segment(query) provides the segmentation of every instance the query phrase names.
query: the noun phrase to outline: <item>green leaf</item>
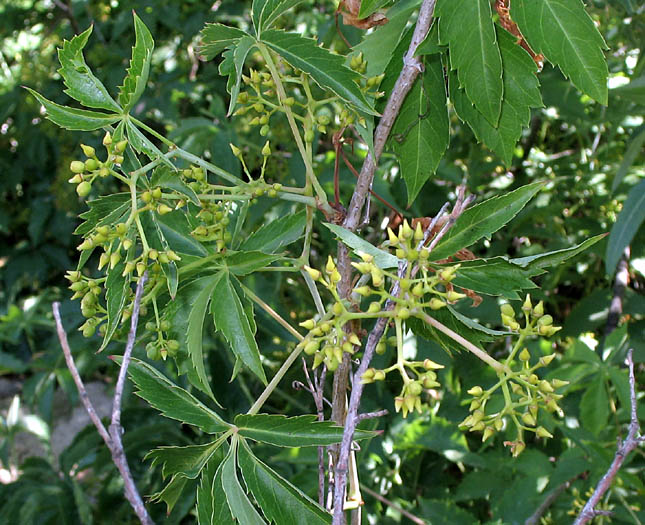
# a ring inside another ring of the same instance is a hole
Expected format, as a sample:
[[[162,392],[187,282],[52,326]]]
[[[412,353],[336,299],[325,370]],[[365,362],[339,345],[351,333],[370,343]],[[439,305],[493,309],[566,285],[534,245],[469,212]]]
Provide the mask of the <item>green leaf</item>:
[[[370,33],[366,35],[360,43],[351,49],[356,53],[362,52],[367,63],[367,68],[364,76],[371,77],[383,73],[400,41],[403,33],[409,20],[411,12],[417,7],[413,4],[390,18],[387,24],[377,27]],[[397,77],[404,63],[400,59],[397,64],[398,68]]]
[[[118,98],[126,113],[129,111],[140,98],[144,91],[148,78],[152,54],[154,47],[154,40],[149,30],[138,16],[133,12],[135,31],[135,45],[132,49],[131,61],[122,85],[119,89],[119,94]]]
[[[246,59],[251,50],[256,46],[257,42],[255,38],[247,35],[238,40],[232,50],[232,56],[233,68],[230,74],[228,85],[230,96],[231,94],[227,116],[231,115],[235,107],[240,90],[243,66]]]
[[[263,383],[267,383],[265,374],[261,363],[259,350],[253,334],[249,320],[228,275],[216,281],[212,294],[212,304],[211,308],[216,328],[224,335],[236,357],[242,361]]]
[[[190,393],[172,382],[157,370],[148,364],[133,357],[127,372],[138,388],[137,395],[145,400],[154,408],[160,411],[165,417],[177,420],[183,423],[197,427],[209,434],[213,434],[227,430],[231,427],[213,411],[204,405]],[[120,357],[112,359],[120,363],[122,359]]]
[[[476,321],[462,314],[449,305],[446,306],[449,312],[456,318],[468,327],[473,329],[484,333],[495,338],[506,337],[504,336],[513,335],[509,332],[501,331],[491,329],[482,325]]]
[[[128,193],[118,193],[104,196],[103,196],[88,202],[88,210],[80,214],[80,218],[84,219],[84,222],[79,225],[74,232],[75,235],[85,236],[97,227],[105,225],[111,226],[121,221],[131,208],[131,195]]]
[[[557,265],[575,256],[584,251],[608,235],[605,233],[590,238],[575,246],[559,250],[518,258],[509,259],[511,263],[531,270],[533,276],[540,272],[535,271],[548,267]]]
[[[225,258],[224,261],[230,272],[240,276],[249,274],[266,267],[282,257],[280,255],[268,254],[256,251],[241,251],[239,252],[234,252]]]
[[[300,238],[305,227],[306,223],[306,211],[303,210],[297,213],[285,215],[274,221],[267,222],[247,238],[240,246],[240,250],[247,251],[261,251],[267,253],[275,252],[288,245]]]
[[[314,39],[304,37],[298,34],[275,30],[271,30],[262,33],[262,41],[292,66],[310,75],[321,87],[329,89],[342,99],[353,105],[360,111],[370,114],[376,114],[365,98],[357,83],[359,75],[344,65],[344,58],[331,52],[323,47],[319,47]]]
[[[105,334],[101,345],[98,352],[102,351],[110,341],[119,325],[126,302],[129,296],[130,286],[130,275],[122,276],[125,266],[125,257],[113,268],[109,270],[105,281],[107,309],[107,322],[105,328]]]
[[[428,34],[422,43],[418,46],[415,54],[418,56],[423,55],[430,55],[440,53],[444,51],[444,48],[439,44],[438,31],[438,24],[434,22]]]
[[[489,0],[437,0],[436,13],[439,17],[439,43],[449,45],[451,69],[456,70],[460,86],[464,88],[467,96],[474,104],[477,109],[491,125],[496,126],[499,120],[503,95],[502,68],[502,61],[496,40],[496,35]]]
[[[588,385],[580,401],[580,418],[582,423],[585,428],[597,436],[606,427],[609,416],[609,400],[604,380],[600,374],[592,383]]]
[[[608,70],[602,50],[607,48],[603,38],[585,9],[582,0],[514,0],[511,4],[511,17],[517,24],[522,34],[536,53],[541,53],[552,63],[558,65],[563,74],[570,79],[577,88],[600,103],[606,105],[608,98],[607,84]]]
[[[543,106],[536,74],[536,64],[522,47],[517,45],[514,37],[501,28],[497,28],[499,43],[503,66],[503,74],[504,94],[499,122],[495,127],[475,108],[463,92],[457,88],[453,75],[451,79],[451,97],[457,113],[461,119],[468,123],[479,141],[485,143],[487,147],[499,155],[507,166],[511,165],[516,144],[522,134],[523,128],[529,125],[532,107],[539,107]]]
[[[118,113],[122,112],[122,108],[110,95],[102,83],[95,77],[85,61],[82,52],[93,29],[91,25],[86,31],[73,37],[71,41],[64,41],[62,48],[58,49],[58,56],[61,66],[57,72],[62,76],[67,87],[65,93],[87,107],[102,109]]]
[[[434,499],[420,499],[420,509],[425,520],[434,525],[470,525],[478,522],[474,515],[457,505],[454,501],[448,499],[444,500]]]
[[[189,316],[186,336],[187,350],[194,368],[205,391],[213,398],[214,397],[205,369],[203,351],[203,330],[204,320],[209,302],[212,294],[217,285],[221,280],[226,279],[223,272],[214,275],[210,275],[197,279],[190,284],[182,295],[189,293],[192,300],[192,305]]]
[[[222,484],[222,466],[223,462],[212,458],[208,463],[202,474],[201,482],[197,490],[197,507],[198,521],[199,525],[219,525],[225,523],[233,523],[233,517],[231,516]]]
[[[331,524],[331,515],[305,494],[253,455],[246,443],[242,440],[238,455],[239,465],[245,482],[267,519],[273,523],[306,524]]]
[[[374,264],[383,269],[397,267],[399,262],[397,257],[387,252],[376,247],[355,234],[346,229],[341,226],[329,223],[322,223],[328,228],[345,244],[355,251],[361,251],[374,256]]]
[[[522,187],[509,193],[489,199],[467,210],[459,217],[454,225],[437,245],[431,254],[432,260],[443,259],[453,255],[459,250],[467,247],[484,237],[488,237],[497,231],[519,213],[529,200],[543,187],[544,183],[536,182]]]
[[[85,110],[62,106],[50,101],[32,89],[25,87],[44,107],[46,111],[46,117],[58,126],[68,130],[88,131],[92,131],[106,127],[121,120],[122,116],[100,112]]]
[[[645,180],[643,180],[632,188],[628,194],[621,211],[617,219],[610,232],[605,259],[606,273],[613,276],[619,260],[626,246],[628,246],[636,233],[645,219]]]
[[[201,43],[199,49],[199,53],[207,60],[211,60],[225,49],[236,44],[242,38],[248,34],[240,29],[217,23],[212,24],[207,24],[201,32]]]
[[[144,459],[152,459],[152,466],[161,465],[163,478],[172,475],[178,474],[184,477],[195,479],[200,473],[206,464],[220,448],[222,444],[221,439],[213,442],[201,445],[192,445],[183,447],[177,446],[162,447],[154,449],[147,454]]]
[[[173,476],[171,480],[161,491],[151,495],[149,500],[152,502],[165,502],[167,506],[167,515],[171,512],[189,482],[188,478],[180,476]]]
[[[221,471],[222,485],[233,517],[241,524],[248,525],[265,525],[265,522],[255,509],[245,493],[237,477],[236,466],[236,448],[232,447],[227,458],[222,462]]]
[[[239,435],[260,442],[268,443],[276,446],[287,447],[324,446],[342,442],[343,428],[330,421],[317,422],[317,415],[305,415],[293,417],[288,417],[281,415],[260,414],[254,415],[241,414],[235,417],[235,424],[238,428]],[[363,439],[375,436],[372,432],[357,430],[354,436],[355,440]]]
[[[256,34],[259,38],[262,32],[272,26],[276,19],[290,9],[302,2],[304,0],[254,0],[252,6],[251,13],[253,24],[255,28]]]
[[[472,290],[476,292],[494,296],[500,296],[510,299],[520,299],[517,291],[537,287],[528,277],[529,273],[501,256],[489,259],[477,259],[470,261],[461,261],[459,269],[452,283],[457,286]],[[445,266],[454,266],[454,264],[449,264]]]
[[[389,2],[389,0],[361,0],[358,16],[359,20],[365,18],[369,16]]]
[[[163,156],[162,152],[144,135],[138,127],[129,120],[126,123],[127,136],[130,146],[136,151],[140,153],[144,153],[149,159],[154,160],[161,158],[164,163],[169,167],[174,168],[171,162]]]
[[[612,192],[615,192],[618,187],[629,170],[643,150],[643,146],[645,143],[645,126],[641,126],[636,130],[634,132],[628,146],[624,153],[623,158],[617,171],[612,184]]]
[[[442,63],[440,56],[424,57],[425,71],[415,83],[411,91],[406,97],[393,127],[391,144],[398,158],[403,178],[406,184],[408,195],[408,206],[412,203],[425,183],[436,171],[449,143],[449,123]]]
[[[158,216],[157,219],[159,228],[171,249],[178,253],[202,257],[209,254],[208,250],[199,242],[194,239],[191,234],[192,229],[188,221],[187,214],[181,210],[177,210],[167,214]]]
[[[178,172],[169,168],[168,166],[164,165],[156,168],[153,173],[150,179],[150,186],[154,187],[158,186],[164,189],[168,189],[186,197],[192,202],[198,206],[202,205],[201,204],[199,199],[195,193],[181,178]]]

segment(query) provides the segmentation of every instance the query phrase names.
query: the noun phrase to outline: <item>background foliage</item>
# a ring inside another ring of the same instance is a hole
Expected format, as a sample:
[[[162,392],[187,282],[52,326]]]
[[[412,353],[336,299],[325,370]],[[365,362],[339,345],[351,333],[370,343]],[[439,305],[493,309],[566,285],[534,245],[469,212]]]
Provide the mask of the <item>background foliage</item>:
[[[467,172],[468,188],[480,201],[537,180],[548,180],[546,188],[508,226],[475,249],[479,256],[506,254],[521,257],[575,245],[596,234],[612,231],[608,239],[537,278],[542,289],[535,294],[563,327],[557,346],[559,357],[552,377],[572,380],[563,405],[568,418],[546,445],[536,440],[520,458],[512,460],[499,441],[482,445],[479,437],[457,431],[457,424],[467,415],[466,390],[490,373],[476,358],[465,355],[454,361],[444,358],[441,383],[447,387],[431,412],[404,420],[394,414],[392,401],[399,385],[379,384],[364,398],[365,410],[389,409],[391,415],[373,423],[385,432],[380,438],[362,442],[359,460],[365,485],[432,523],[522,523],[553,489],[572,479],[572,483],[551,508],[550,521],[560,524],[606,468],[615,451],[615,440],[628,418],[625,371],[621,365],[627,347],[635,348],[635,361],[645,363],[645,298],[645,231],[642,220],[645,83],[645,12],[634,1],[592,1],[588,9],[607,42],[610,79],[607,107],[576,91],[558,70],[547,65],[539,75],[545,108],[535,108],[518,147],[499,156],[476,142],[480,137],[450,113],[453,129],[447,154],[428,183],[414,188],[419,194],[406,215],[413,218],[433,214]],[[69,100],[61,91],[56,48],[94,23],[84,56],[104,85],[119,86],[134,38],[131,12],[134,8],[153,34],[156,44],[148,88],[132,113],[188,151],[211,158],[235,175],[241,168],[227,145],[232,142],[260,151],[264,141],[242,121],[226,119],[229,99],[217,62],[198,62],[195,51],[198,34],[206,22],[232,22],[248,28],[250,2],[221,1],[208,10],[198,2],[160,1],[152,8],[144,2],[37,2],[9,0],[0,7],[3,22],[0,55],[0,374],[20,386],[20,393],[3,414],[0,458],[3,468],[20,467],[18,479],[0,487],[0,520],[9,523],[95,523],[132,520],[116,471],[92,429],[86,429],[56,458],[50,449],[57,399],[77,400],[53,331],[49,303],[61,298],[68,328],[77,328],[82,321],[77,304],[70,303],[63,272],[75,265],[77,215],[86,208],[67,181],[69,162],[78,156],[81,133],[63,131],[44,119],[38,103],[19,86],[27,85],[60,105]],[[203,444],[206,437],[163,417],[130,395],[124,417],[126,450],[143,495],[161,491],[161,467],[142,458],[154,446]],[[231,415],[247,410],[263,387],[250,373],[229,384],[234,365],[227,353],[211,351],[208,365],[216,397]],[[645,522],[642,452],[636,453],[607,504],[615,511],[614,523]],[[255,275],[251,284],[283,317],[299,321],[311,317],[308,295],[282,275]],[[268,447],[259,454],[304,491],[315,497],[316,459],[313,449],[279,449]],[[305,2],[284,22],[344,51],[335,28],[332,3]],[[92,355],[101,342],[71,331],[70,340],[85,378],[111,384],[116,372],[106,354]],[[628,243],[630,282],[624,299],[623,324],[605,339],[607,315],[618,257]],[[257,340],[267,363],[277,368],[284,358],[286,336],[259,310]],[[384,158],[374,190],[402,211],[411,198],[401,178],[390,176],[394,158]],[[265,408],[272,413],[294,414],[315,412],[309,395],[284,386]],[[163,504],[150,506],[156,520],[166,523],[194,522],[194,485],[183,491],[168,518]],[[21,464],[15,448],[16,432],[29,429],[44,443],[45,458],[29,457]],[[365,493],[366,514],[377,523],[407,523],[407,518]],[[250,228],[289,212],[285,206],[262,200],[250,209]],[[269,168],[281,171],[283,184],[299,184],[302,170],[286,155]],[[333,156],[330,143],[321,143],[316,154],[329,165],[320,181],[332,193]],[[488,298],[477,309],[479,322],[497,323],[498,304]],[[320,230],[314,242],[315,255],[334,252],[334,235]],[[419,358],[444,356],[422,338],[413,341]],[[341,194],[350,196],[355,178],[348,170],[341,170]],[[210,334],[204,342],[206,349],[222,348],[224,341]],[[353,44],[360,42],[360,31],[344,26],[345,37]],[[274,132],[279,140],[290,141],[286,125]],[[506,351],[502,341],[488,348],[493,356]],[[536,341],[534,351],[550,352],[549,342]],[[99,150],[102,135],[82,139]],[[295,367],[289,379],[302,380],[302,372]],[[116,192],[118,188],[102,187],[96,193]]]

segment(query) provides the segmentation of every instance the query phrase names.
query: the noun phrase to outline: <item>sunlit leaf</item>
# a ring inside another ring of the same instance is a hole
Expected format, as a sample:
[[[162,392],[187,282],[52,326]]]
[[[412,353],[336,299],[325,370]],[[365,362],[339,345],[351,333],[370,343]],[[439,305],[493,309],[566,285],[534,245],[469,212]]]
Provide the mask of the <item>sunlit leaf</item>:
[[[123,110],[115,100],[111,97],[103,84],[94,75],[84,60],[83,50],[94,27],[90,26],[87,30],[68,41],[63,41],[63,47],[58,50],[58,57],[61,64],[58,73],[62,76],[67,87],[65,93],[85,106],[119,113]]]
[[[35,91],[29,88],[25,88],[43,105],[46,111],[46,117],[57,125],[65,129],[83,131],[92,131],[106,127],[119,121],[123,117],[120,115],[79,109],[62,106],[50,101]]]
[[[607,48],[603,38],[586,10],[581,0],[512,0],[511,5],[511,16],[535,53],[541,53],[551,62],[559,66],[564,75],[570,79],[576,87],[597,101],[606,105],[608,97],[607,84],[608,71],[607,64],[602,51]]]
[[[154,47],[154,41],[150,32],[141,19],[133,12],[136,39],[132,51],[130,66],[124,79],[123,84],[119,89],[119,101],[123,107],[125,112],[129,111],[140,98],[144,91],[148,78],[152,54]]]
[[[366,100],[357,83],[359,75],[344,65],[344,58],[331,52],[324,48],[317,45],[315,40],[293,33],[276,30],[270,30],[262,33],[262,41],[291,65],[307,73],[322,87],[332,91],[342,99],[354,106],[359,110],[369,114],[375,114],[374,110]]]

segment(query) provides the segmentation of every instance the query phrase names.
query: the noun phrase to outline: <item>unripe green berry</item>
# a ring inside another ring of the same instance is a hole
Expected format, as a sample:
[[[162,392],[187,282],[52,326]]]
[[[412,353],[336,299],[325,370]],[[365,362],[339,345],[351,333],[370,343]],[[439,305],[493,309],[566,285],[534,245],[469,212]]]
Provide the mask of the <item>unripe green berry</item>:
[[[263,125],[260,130],[260,135],[264,137],[267,136],[270,130],[270,126],[268,125]]]

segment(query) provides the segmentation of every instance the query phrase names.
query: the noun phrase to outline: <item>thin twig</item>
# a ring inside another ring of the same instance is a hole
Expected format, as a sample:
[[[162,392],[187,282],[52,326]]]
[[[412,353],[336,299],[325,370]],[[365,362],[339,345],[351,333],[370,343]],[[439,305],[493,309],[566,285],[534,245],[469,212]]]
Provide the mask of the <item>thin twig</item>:
[[[567,481],[554,489],[549,494],[532,515],[525,521],[524,525],[538,525],[541,518],[562,493],[570,487],[572,481]]]
[[[433,17],[435,0],[424,0],[421,6],[409,48],[404,58],[404,65],[391,93],[375,131],[373,146],[373,151],[369,152],[362,167],[348,208],[348,212],[342,225],[352,232],[356,230],[371,187],[377,163],[381,155],[404,100],[422,69],[421,59],[415,56],[416,49],[427,36]],[[332,398],[333,406],[331,419],[341,424],[346,421],[346,395],[351,364],[349,354],[345,354],[334,375]],[[343,243],[339,241],[337,264],[341,279],[338,288],[340,296],[344,298],[349,297],[352,287],[352,272],[348,249]],[[331,448],[337,468],[345,469],[341,479],[335,476],[334,498],[335,512],[333,523],[337,525],[344,523],[344,518],[342,501],[345,490],[347,464],[341,465],[337,446]],[[349,434],[349,441],[343,441],[343,445],[349,451],[353,429],[349,433],[346,427],[345,435]],[[381,336],[386,324],[377,322],[377,326],[381,324]],[[359,396],[355,403],[357,411]],[[365,355],[369,352],[366,348]],[[340,499],[341,505],[337,505]]]
[[[598,483],[592,495],[586,503],[574,523],[574,525],[584,525],[598,515],[606,515],[606,511],[595,510],[595,507],[610,487],[614,479],[629,453],[645,441],[645,437],[640,434],[640,427],[637,412],[636,385],[634,370],[633,355],[633,349],[629,349],[626,359],[629,371],[629,378],[631,413],[627,436],[619,445],[613,460],[610,466]]]
[[[363,413],[357,415],[358,420],[361,421],[374,418],[382,417],[388,414],[388,410],[387,409],[383,409],[378,411]]]
[[[57,333],[64,355],[67,366],[77,387],[80,398],[92,422],[100,435],[106,444],[110,443],[111,439],[106,429],[96,411],[88,395],[77,368],[76,368],[69,345],[66,332],[62,324],[60,313],[60,302],[54,302],[52,306],[53,313],[56,325]]]
[[[91,420],[110,451],[114,462],[124,481],[124,494],[143,525],[155,525],[147,511],[131,474],[121,439],[123,432],[120,422],[122,396],[125,383],[125,378],[135,340],[142,295],[147,276],[147,271],[139,280],[136,289],[129,334],[118,378],[113,401],[111,424],[108,432],[98,416],[88,396],[78,370],[75,365],[60,315],[60,303],[56,302],[52,305],[58,335],[68,368],[78,389],[81,399]]]
[[[407,518],[414,523],[418,525],[426,525],[427,522],[416,516],[412,514],[395,503],[372,490],[367,487],[363,484],[361,484],[361,489],[366,493],[388,506],[395,510]]]

